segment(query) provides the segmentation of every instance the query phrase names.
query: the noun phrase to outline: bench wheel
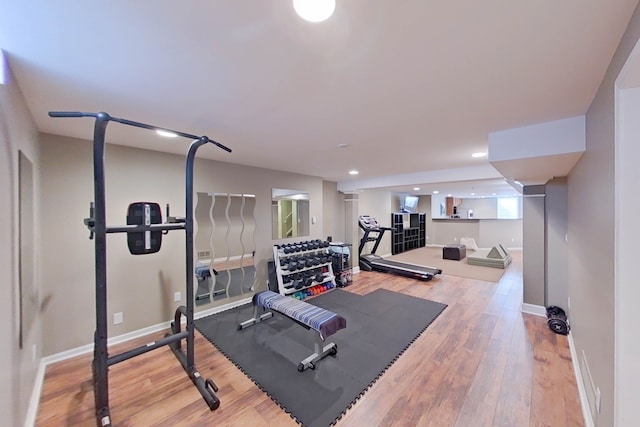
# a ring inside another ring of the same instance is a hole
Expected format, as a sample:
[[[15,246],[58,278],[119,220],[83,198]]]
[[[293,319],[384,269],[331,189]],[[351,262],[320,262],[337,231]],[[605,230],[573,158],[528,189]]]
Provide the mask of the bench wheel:
[[[303,372],[305,368],[304,369],[304,365],[303,363],[299,363],[297,367],[297,368],[299,372]]]
[[[331,350],[331,355],[336,355],[338,351],[337,344],[334,344],[333,348]]]

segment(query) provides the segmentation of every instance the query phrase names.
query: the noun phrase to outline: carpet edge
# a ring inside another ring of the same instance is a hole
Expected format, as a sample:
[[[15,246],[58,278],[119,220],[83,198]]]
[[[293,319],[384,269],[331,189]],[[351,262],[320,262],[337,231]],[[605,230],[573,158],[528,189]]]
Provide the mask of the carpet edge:
[[[304,424],[295,416],[280,402],[260,385],[258,382],[237,363],[224,351],[222,350],[200,330],[200,329],[194,321],[194,326],[207,341],[218,351],[230,362],[244,375],[260,390],[265,394],[287,414],[299,425],[304,426]]]
[[[345,406],[329,425],[334,427],[346,414],[377,382],[415,342],[442,313],[448,306],[448,304],[411,295],[399,293],[405,297],[409,297],[419,300],[431,301],[441,306],[432,320],[425,324],[405,346],[397,353],[395,357],[384,366],[373,380],[372,380],[349,402]],[[221,313],[212,314],[196,320],[193,325],[205,339],[243,374],[260,390],[266,395],[299,425],[303,426],[306,425],[289,410],[274,396],[270,393],[262,386],[243,368],[236,362],[224,351],[219,348],[198,326],[198,322]],[[250,306],[250,302],[237,307],[233,307],[223,311],[229,311],[244,306]],[[380,290],[398,294],[398,292],[382,288],[373,291]],[[343,293],[348,291],[341,290]]]

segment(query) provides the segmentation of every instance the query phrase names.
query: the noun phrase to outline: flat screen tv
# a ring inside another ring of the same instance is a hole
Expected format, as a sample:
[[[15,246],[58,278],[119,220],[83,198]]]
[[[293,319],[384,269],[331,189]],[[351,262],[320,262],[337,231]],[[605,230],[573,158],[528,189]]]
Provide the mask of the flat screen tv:
[[[409,223],[410,228],[419,228],[419,214],[415,213],[410,215],[410,225]]]
[[[406,212],[411,213],[415,213],[417,210],[418,203],[419,199],[417,196],[407,196],[404,198],[404,202],[403,211]]]

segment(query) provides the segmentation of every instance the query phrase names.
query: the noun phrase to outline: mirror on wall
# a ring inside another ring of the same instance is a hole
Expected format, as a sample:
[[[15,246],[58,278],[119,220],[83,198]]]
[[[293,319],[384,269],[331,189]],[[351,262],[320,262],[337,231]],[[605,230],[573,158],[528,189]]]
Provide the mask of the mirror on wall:
[[[296,238],[309,235],[309,192],[299,190],[272,188],[272,239]]]
[[[34,198],[33,191],[34,185],[33,166],[31,160],[20,150],[18,157],[19,175],[19,284],[20,306],[20,319],[19,344],[21,349],[37,313],[37,292],[35,288],[34,273],[34,237],[33,233],[34,221]]]
[[[254,216],[255,204],[255,195],[249,194],[214,193],[199,193],[197,195],[195,214],[197,229],[195,237],[197,287],[195,293],[196,307],[248,294],[253,292],[256,278],[254,261],[255,247],[254,239],[256,224]]]

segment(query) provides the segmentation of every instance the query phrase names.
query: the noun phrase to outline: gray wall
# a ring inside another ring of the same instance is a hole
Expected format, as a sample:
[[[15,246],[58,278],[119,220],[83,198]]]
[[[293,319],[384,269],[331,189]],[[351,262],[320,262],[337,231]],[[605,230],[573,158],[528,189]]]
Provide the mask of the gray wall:
[[[43,287],[52,297],[44,317],[44,354],[48,355],[90,343],[94,328],[94,272],[93,245],[81,220],[88,215],[88,204],[93,198],[92,145],[89,141],[42,134],[43,165],[42,211],[46,212],[47,226],[43,231],[42,247],[43,251]],[[184,291],[185,244],[183,232],[171,232],[163,238],[162,250],[156,254],[141,256],[130,256],[124,235],[110,235],[108,239],[108,301],[109,321],[115,312],[124,312],[124,323],[110,326],[109,335],[114,336],[171,320],[178,303],[173,302],[173,292]],[[252,193],[256,195],[256,263],[259,287],[266,284],[266,263],[272,256],[272,244],[279,242],[271,240],[271,187],[298,188],[310,191],[310,213],[317,218],[316,224],[310,225],[310,238],[326,237],[323,222],[325,207],[323,201],[325,186],[320,178],[242,166],[202,159],[196,159],[194,192]],[[107,223],[111,225],[124,224],[127,205],[133,201],[155,201],[161,204],[170,203],[173,216],[184,216],[184,156],[111,145],[106,146]],[[339,221],[332,224],[332,231],[341,228]]]
[[[523,302],[529,304],[540,306],[545,306],[546,263],[545,218],[545,199],[543,186],[530,186],[523,189],[523,238]]]
[[[546,306],[554,305],[559,306],[568,312],[568,270],[567,266],[568,248],[566,239],[567,233],[567,178],[555,178],[545,184],[546,226],[546,243],[547,247],[546,256]]]
[[[473,210],[474,218],[497,218],[497,198],[463,198],[458,207],[458,213],[462,218],[466,218],[469,210]]]
[[[368,215],[374,217],[382,226],[391,227],[391,212],[397,212],[399,204],[397,196],[387,189],[368,189],[358,193],[358,211],[360,215]],[[391,254],[391,233],[388,231],[384,233],[383,238],[377,249],[376,254],[382,256]],[[375,243],[371,242],[366,244],[363,250],[363,254],[369,254]],[[358,228],[358,244],[363,235],[363,231]],[[358,248],[356,244],[353,251],[357,253]]]
[[[336,182],[323,181],[323,203],[324,231],[323,238],[331,236],[334,241],[340,241],[344,242],[346,240],[345,219],[345,206],[344,195],[338,192]]]
[[[506,248],[521,248],[523,245],[523,221],[519,219],[511,220],[499,220],[495,219],[483,220],[467,220],[463,219],[455,220],[437,220],[427,221],[427,228],[431,230],[431,237],[427,242],[428,244],[443,245],[459,242],[462,237],[473,238],[480,248],[490,248],[498,244],[502,244]]]
[[[11,74],[8,83],[0,86],[0,219],[0,310],[0,339],[3,343],[0,355],[0,426],[16,426],[24,424],[30,397],[36,376],[41,348],[41,327],[43,317],[40,313],[43,295],[41,284],[42,277],[39,259],[41,255],[40,244],[39,210],[40,179],[38,170],[41,160],[38,143],[38,135],[21,92]],[[33,235],[35,245],[34,250],[34,288],[37,295],[34,309],[35,317],[29,330],[23,332],[23,347],[19,346],[19,323],[20,319],[19,280],[18,201],[18,150],[23,151],[33,164],[34,176],[33,188],[35,205]],[[34,352],[37,359],[32,358]]]
[[[595,417],[598,426],[614,426],[614,333],[615,327],[614,290],[614,217],[613,213],[615,184],[614,175],[615,115],[614,83],[623,65],[640,36],[640,12],[636,9],[601,85],[586,115],[586,151],[568,177],[568,282],[571,305],[572,334],[577,353],[581,359],[584,351],[595,385],[601,389],[602,401],[602,411]]]

